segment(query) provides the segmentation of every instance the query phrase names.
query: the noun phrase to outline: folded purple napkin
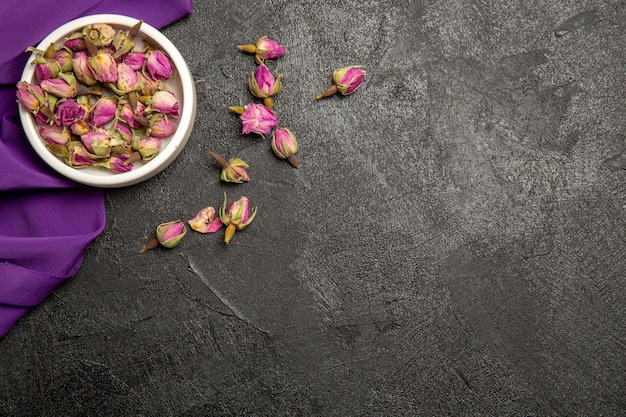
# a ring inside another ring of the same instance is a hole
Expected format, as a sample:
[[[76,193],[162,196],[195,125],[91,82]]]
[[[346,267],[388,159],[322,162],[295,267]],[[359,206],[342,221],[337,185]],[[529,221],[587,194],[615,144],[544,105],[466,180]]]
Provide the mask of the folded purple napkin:
[[[160,28],[192,12],[192,0],[170,0],[166,2],[155,2],[151,0],[76,0],[58,8],[43,0],[3,0],[0,5],[0,96],[0,339],[32,307],[42,302],[59,284],[76,273],[82,261],[83,250],[103,231],[105,223],[104,203],[102,190],[77,184],[60,176],[41,161],[28,142],[21,128],[16,100],[16,86],[29,55],[24,52],[27,47],[35,45],[56,27],[81,16],[104,13],[128,15],[140,19],[153,26]]]

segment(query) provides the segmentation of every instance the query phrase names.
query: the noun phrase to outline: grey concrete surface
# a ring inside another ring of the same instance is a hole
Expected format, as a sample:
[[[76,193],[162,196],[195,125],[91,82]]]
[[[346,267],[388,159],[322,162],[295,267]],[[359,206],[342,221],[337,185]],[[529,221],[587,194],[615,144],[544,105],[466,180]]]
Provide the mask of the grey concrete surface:
[[[196,1],[194,14],[164,30],[189,62],[198,90],[198,120],[188,145],[173,166],[144,184],[106,192],[107,227],[87,251],[81,271],[30,313],[0,343],[0,414],[14,416],[219,416],[226,415],[285,416],[626,416],[625,356],[626,128],[626,1],[521,2],[472,0],[404,1],[345,0],[341,2],[276,0],[250,3]],[[302,168],[297,170],[273,156],[267,140],[241,135],[239,121],[226,107],[251,102],[244,77],[256,67],[253,58],[237,51],[236,44],[252,42],[264,34],[279,40],[289,51],[277,63],[285,85],[274,106],[282,125],[298,135]],[[221,236],[190,233],[176,249],[136,254],[161,221],[192,218],[201,207],[220,205],[225,191],[233,199],[245,194],[260,208],[256,221],[225,246]],[[329,85],[332,69],[354,63],[367,67],[367,83],[354,95],[315,101],[314,96]],[[208,151],[241,157],[250,164],[251,183],[233,186],[222,183]]]

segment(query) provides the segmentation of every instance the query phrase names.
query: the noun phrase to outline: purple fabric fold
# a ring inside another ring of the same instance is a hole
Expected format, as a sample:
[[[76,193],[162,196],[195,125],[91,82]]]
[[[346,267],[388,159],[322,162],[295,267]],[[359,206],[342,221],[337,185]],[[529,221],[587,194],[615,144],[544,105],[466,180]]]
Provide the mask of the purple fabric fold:
[[[102,190],[77,184],[61,176],[44,164],[28,143],[20,124],[16,99],[16,86],[28,57],[24,51],[29,46],[34,46],[56,27],[81,16],[104,13],[121,14],[141,19],[153,26],[161,28],[191,13],[193,0],[170,0],[166,2],[156,2],[149,0],[77,0],[63,7],[51,7],[46,0],[3,0],[0,4],[0,68],[0,338],[5,335],[30,308],[42,302],[56,287],[76,273],[81,264],[84,250],[102,231],[105,225],[104,199]]]

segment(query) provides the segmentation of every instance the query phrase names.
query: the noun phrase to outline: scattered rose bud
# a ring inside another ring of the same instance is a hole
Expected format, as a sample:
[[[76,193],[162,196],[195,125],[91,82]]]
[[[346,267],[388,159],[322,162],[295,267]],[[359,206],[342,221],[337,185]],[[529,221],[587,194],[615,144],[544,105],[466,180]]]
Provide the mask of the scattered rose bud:
[[[222,222],[226,227],[224,242],[228,244],[232,238],[236,230],[241,230],[248,226],[255,218],[257,211],[257,206],[253,207],[247,197],[243,196],[238,200],[227,205],[227,200],[226,193],[224,193],[224,202],[220,208],[219,215]]]
[[[251,103],[243,107],[229,107],[230,110],[239,114],[242,122],[242,134],[256,133],[264,137],[272,131],[278,124],[276,117],[273,110],[261,104]]]
[[[262,64],[257,67],[256,72],[248,77],[248,84],[251,94],[258,98],[264,99],[264,103],[269,109],[273,108],[273,96],[277,94],[282,89],[281,76],[279,75],[275,78],[266,65]]]
[[[104,132],[94,131],[90,131],[86,134],[81,136],[81,141],[88,152],[95,156],[105,157],[110,154],[110,149],[111,143],[110,138],[108,134]]]
[[[277,41],[270,39],[265,35],[257,40],[256,44],[252,44],[238,45],[238,49],[244,52],[254,54],[256,62],[260,64],[267,60],[268,61],[277,59],[283,56],[286,52],[286,48],[278,43]]]
[[[222,169],[220,178],[222,181],[236,183],[241,183],[249,181],[249,177],[245,169],[249,167],[246,162],[239,158],[232,158],[227,161],[220,155],[213,152],[208,152],[220,167]]]
[[[322,93],[316,96],[318,100],[322,98],[331,96],[338,92],[343,95],[347,95],[353,93],[363,83],[366,73],[362,66],[350,66],[338,69],[333,72],[333,85],[329,87]]]
[[[148,250],[154,249],[160,245],[167,248],[172,248],[178,246],[178,245],[187,232],[187,229],[185,223],[179,220],[169,222],[160,224],[156,230],[156,237],[140,250],[140,253],[144,253]]]
[[[300,164],[295,155],[298,151],[298,143],[295,135],[289,129],[283,128],[279,128],[274,131],[271,142],[271,146],[273,151],[279,158],[287,160],[294,168],[300,168]]]
[[[198,212],[196,216],[192,219],[187,221],[192,229],[201,233],[213,233],[220,229],[223,223],[220,218],[215,216],[215,209],[212,207],[206,207]]]
[[[111,88],[117,93],[115,94],[122,95],[126,94],[132,91],[140,90],[142,88],[141,84],[141,80],[138,75],[138,72],[125,63],[123,62],[118,64],[117,71],[118,75],[117,82],[115,88]]]
[[[158,50],[146,52],[145,62],[145,66],[152,79],[157,80],[166,80],[170,78],[174,70],[173,66],[170,60],[166,54]]]

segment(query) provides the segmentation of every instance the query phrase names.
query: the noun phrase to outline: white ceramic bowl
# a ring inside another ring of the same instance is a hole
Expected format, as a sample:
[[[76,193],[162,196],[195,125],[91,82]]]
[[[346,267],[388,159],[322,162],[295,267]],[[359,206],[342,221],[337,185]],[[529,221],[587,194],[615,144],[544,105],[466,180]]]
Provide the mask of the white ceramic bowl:
[[[64,176],[80,183],[96,187],[109,188],[124,187],[142,182],[156,175],[170,165],[181,152],[188,140],[195,122],[196,104],[196,96],[195,87],[191,73],[183,57],[173,44],[157,29],[144,22],[140,28],[140,32],[135,38],[137,50],[142,49],[144,38],[157,49],[163,50],[169,57],[176,69],[175,76],[166,81],[167,88],[174,93],[179,102],[179,118],[175,120],[178,128],[174,134],[163,141],[161,150],[155,158],[146,163],[136,163],[131,171],[123,173],[115,173],[110,170],[96,167],[74,168],[69,166],[47,149],[44,141],[38,133],[40,125],[36,124],[32,114],[20,107],[19,112],[22,125],[27,137],[37,154],[51,167]],[[65,24],[55,30],[42,40],[37,49],[45,50],[52,43],[62,43],[64,38],[89,24],[98,23],[108,23],[116,29],[129,29],[138,23],[139,19],[121,15],[107,14],[101,14],[82,17]],[[29,64],[35,57],[34,52],[26,64],[21,80],[35,83],[35,65]]]

